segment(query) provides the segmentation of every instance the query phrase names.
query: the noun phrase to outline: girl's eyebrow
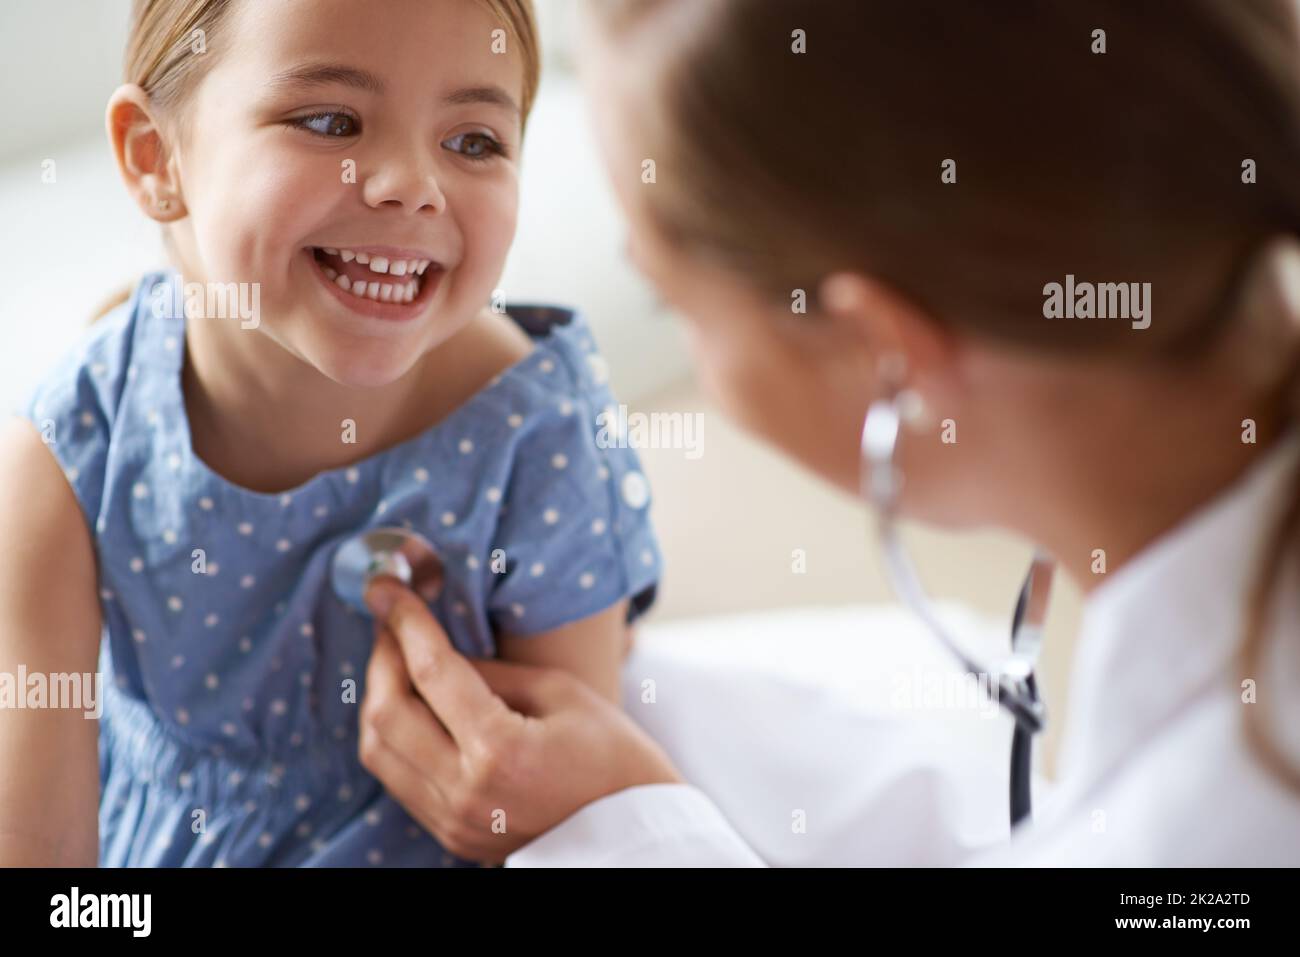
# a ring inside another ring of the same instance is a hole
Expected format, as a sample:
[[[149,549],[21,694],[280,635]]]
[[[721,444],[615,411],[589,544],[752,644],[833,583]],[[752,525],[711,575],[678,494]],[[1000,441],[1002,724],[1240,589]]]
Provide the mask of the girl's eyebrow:
[[[500,106],[518,114],[520,110],[519,106],[509,94],[499,86],[493,85],[468,87],[455,90],[444,97],[444,102],[450,105],[458,105],[479,103]]]
[[[324,63],[326,64],[304,64],[276,74],[268,81],[268,86],[279,91],[332,83],[345,85],[382,95],[385,89],[383,80],[371,72],[342,65]]]
[[[268,81],[268,86],[277,92],[326,84],[339,84],[382,95],[386,88],[384,81],[374,73],[361,69],[339,64],[322,63],[301,65],[276,74]],[[459,105],[479,103],[504,107],[516,113],[520,112],[519,106],[505,90],[495,85],[458,88],[444,97],[444,102],[450,105]]]

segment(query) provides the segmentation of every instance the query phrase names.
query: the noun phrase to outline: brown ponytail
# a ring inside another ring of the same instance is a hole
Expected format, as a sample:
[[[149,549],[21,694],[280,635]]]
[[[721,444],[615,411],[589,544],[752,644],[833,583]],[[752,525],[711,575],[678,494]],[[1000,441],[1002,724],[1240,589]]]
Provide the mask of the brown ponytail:
[[[1271,612],[1286,569],[1300,574],[1300,477],[1298,477],[1287,507],[1261,553],[1259,566],[1247,603],[1244,636],[1237,653],[1239,675],[1242,680],[1250,679],[1263,686],[1263,694],[1258,703],[1243,708],[1245,734],[1249,746],[1266,767],[1296,793],[1300,793],[1300,767],[1293,756],[1287,755],[1261,708],[1268,712],[1272,698],[1262,677],[1266,643],[1271,623]]]
[[[92,325],[117,307],[128,301],[134,288],[134,283],[130,283],[119,288],[105,298],[93,311],[89,324]]]
[[[1285,576],[1289,566],[1294,580],[1291,589],[1300,588],[1300,470],[1292,478],[1291,497],[1261,550],[1245,609],[1244,635],[1238,649],[1239,678],[1243,680],[1265,674],[1266,645],[1279,592],[1287,586]],[[1243,707],[1243,727],[1248,746],[1265,767],[1295,793],[1300,793],[1300,768],[1294,755],[1287,754],[1268,719],[1269,706],[1274,699],[1266,686],[1263,695],[1252,705]],[[1271,66],[1279,76],[1279,85],[1285,87],[1288,80],[1296,86],[1296,43],[1290,43],[1274,56]],[[1295,5],[1289,8],[1283,6],[1274,11],[1278,35],[1300,40],[1300,26]],[[1300,360],[1296,360],[1286,392],[1292,423],[1300,423]],[[1300,202],[1292,207],[1291,234],[1300,239]],[[1300,293],[1283,299],[1293,309],[1300,309]],[[1300,148],[1296,149],[1291,170],[1300,169]]]
[[[1263,764],[1292,790],[1300,794],[1300,765],[1294,755],[1288,755],[1268,718],[1271,703],[1275,700],[1263,676],[1266,672],[1264,659],[1268,650],[1266,642],[1273,624],[1273,612],[1278,606],[1279,594],[1285,595],[1287,572],[1293,577],[1290,595],[1300,588],[1300,468],[1291,478],[1291,492],[1260,552],[1246,606],[1244,634],[1237,651],[1238,677],[1240,681],[1253,680],[1261,693],[1255,702],[1243,707],[1244,732],[1249,746]],[[1292,423],[1300,422],[1300,361],[1290,376],[1289,396]]]

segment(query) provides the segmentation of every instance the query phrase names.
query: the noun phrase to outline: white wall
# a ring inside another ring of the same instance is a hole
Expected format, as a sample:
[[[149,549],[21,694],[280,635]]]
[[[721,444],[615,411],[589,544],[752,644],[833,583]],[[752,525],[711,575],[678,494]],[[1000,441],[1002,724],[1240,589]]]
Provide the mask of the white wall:
[[[0,164],[31,155],[50,155],[62,147],[102,131],[105,102],[120,77],[130,5],[129,0],[3,0],[0,4],[0,88],[4,94],[6,121],[0,144]]]

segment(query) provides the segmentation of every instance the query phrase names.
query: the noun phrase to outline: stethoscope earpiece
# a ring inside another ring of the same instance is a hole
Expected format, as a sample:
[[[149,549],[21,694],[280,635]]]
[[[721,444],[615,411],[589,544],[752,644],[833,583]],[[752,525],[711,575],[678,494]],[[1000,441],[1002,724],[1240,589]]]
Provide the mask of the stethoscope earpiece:
[[[398,579],[428,603],[435,601],[441,592],[444,580],[443,564],[435,548],[420,534],[402,527],[380,527],[369,530],[346,541],[336,552],[331,566],[331,582],[336,595],[348,606],[369,617],[370,613],[364,601],[365,589],[375,576],[388,575]]]

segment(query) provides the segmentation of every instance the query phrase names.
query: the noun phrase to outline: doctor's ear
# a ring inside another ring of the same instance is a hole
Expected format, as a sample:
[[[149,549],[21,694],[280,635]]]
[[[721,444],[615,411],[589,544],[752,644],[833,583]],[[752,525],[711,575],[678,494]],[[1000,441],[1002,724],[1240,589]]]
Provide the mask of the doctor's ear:
[[[118,88],[110,98],[106,112],[106,125],[111,147],[126,186],[145,214],[160,222],[170,222],[184,216],[184,211],[168,139],[147,94],[137,84],[127,84]]]
[[[956,371],[957,339],[931,315],[904,294],[871,277],[856,273],[840,272],[825,277],[818,290],[818,302],[822,313],[839,327],[840,334],[858,340],[876,363],[886,360],[896,364],[901,359],[905,380],[914,383],[919,378],[947,377]]]

